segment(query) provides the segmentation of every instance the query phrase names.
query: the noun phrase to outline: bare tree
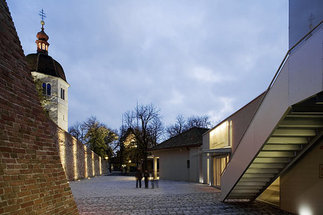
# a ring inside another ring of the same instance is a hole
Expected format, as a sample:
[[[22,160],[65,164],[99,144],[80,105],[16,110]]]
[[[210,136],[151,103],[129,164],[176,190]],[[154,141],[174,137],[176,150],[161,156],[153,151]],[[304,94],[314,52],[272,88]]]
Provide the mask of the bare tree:
[[[172,137],[177,135],[181,133],[185,130],[186,122],[183,116],[184,115],[179,115],[176,117],[176,121],[175,124],[168,127],[167,127],[166,131],[169,137]]]
[[[211,124],[208,118],[208,116],[193,116],[189,117],[186,121],[182,115],[178,115],[176,119],[176,120],[175,124],[168,127],[167,127],[166,131],[168,135],[169,138],[177,135],[194,127],[206,128],[210,127]]]
[[[147,164],[148,148],[155,146],[163,132],[163,126],[160,117],[159,111],[154,105],[150,104],[151,105],[137,105],[134,110],[126,112],[123,117],[125,126],[131,130],[135,137],[137,144],[137,149],[141,158],[144,162],[143,167],[145,171],[147,168]]]
[[[209,117],[207,116],[192,116],[187,119],[186,128],[186,130],[193,127],[208,128],[211,124],[209,120]]]
[[[69,127],[68,132],[78,140],[84,144],[85,143],[84,141],[84,137],[86,133],[85,127],[80,122],[76,122],[75,124]]]

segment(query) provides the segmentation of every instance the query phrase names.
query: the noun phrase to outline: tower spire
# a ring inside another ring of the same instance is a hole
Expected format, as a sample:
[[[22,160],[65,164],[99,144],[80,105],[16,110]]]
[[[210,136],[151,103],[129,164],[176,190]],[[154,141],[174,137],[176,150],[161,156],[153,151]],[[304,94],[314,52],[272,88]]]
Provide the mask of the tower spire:
[[[43,9],[39,12],[39,16],[41,17],[41,21],[42,29],[41,27],[42,31],[44,31],[44,24],[45,26],[44,18],[46,18],[46,14],[44,13]]]
[[[48,49],[49,43],[46,41],[50,38],[48,36],[44,31],[44,24],[45,26],[44,18],[46,18],[46,14],[45,14],[43,9],[39,12],[39,16],[41,17],[41,31],[37,33],[36,37],[37,37],[36,43],[37,45],[37,53],[49,54],[48,53]]]

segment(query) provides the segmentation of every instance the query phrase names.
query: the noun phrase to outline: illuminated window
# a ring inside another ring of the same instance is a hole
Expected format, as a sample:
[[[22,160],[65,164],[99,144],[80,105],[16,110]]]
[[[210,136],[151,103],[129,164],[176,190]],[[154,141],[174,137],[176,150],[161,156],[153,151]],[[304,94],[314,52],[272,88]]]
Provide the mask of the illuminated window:
[[[47,95],[49,95],[50,97],[51,93],[51,86],[48,82],[47,87]]]
[[[48,51],[48,45],[46,45],[46,51]]]
[[[41,49],[41,45],[42,44],[38,43],[38,48]]]
[[[42,47],[42,49],[45,50],[45,44],[43,42]]]
[[[65,91],[62,87],[61,90],[61,99],[65,100]]]
[[[209,132],[210,143],[209,147],[211,148],[209,149],[214,149],[226,147],[232,145],[232,121],[225,121],[213,129]]]

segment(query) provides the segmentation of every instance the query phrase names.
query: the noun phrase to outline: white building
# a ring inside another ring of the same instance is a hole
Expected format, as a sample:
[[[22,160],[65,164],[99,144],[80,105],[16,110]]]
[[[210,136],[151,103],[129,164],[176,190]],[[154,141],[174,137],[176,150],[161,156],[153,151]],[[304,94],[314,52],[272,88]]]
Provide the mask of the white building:
[[[42,104],[45,110],[48,114],[51,119],[61,128],[67,131],[68,129],[68,89],[70,85],[67,83],[63,68],[58,62],[48,55],[48,49],[49,45],[48,41],[49,37],[44,31],[44,21],[41,22],[42,26],[41,31],[37,33],[37,38],[36,42],[37,46],[37,53],[30,54],[26,56],[26,60],[29,68],[34,79],[39,88],[42,90],[42,94],[45,102]]]

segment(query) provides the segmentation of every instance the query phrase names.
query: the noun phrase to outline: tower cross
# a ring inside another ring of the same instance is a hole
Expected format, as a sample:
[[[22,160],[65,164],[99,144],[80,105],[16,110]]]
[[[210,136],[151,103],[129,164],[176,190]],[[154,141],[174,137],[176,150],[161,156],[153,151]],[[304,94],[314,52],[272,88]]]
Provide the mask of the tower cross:
[[[39,17],[40,15],[41,19],[42,30],[44,30],[44,27],[43,27],[45,23],[44,20],[45,17],[46,19],[46,15],[43,10],[43,9],[39,12]]]
[[[43,8],[39,13],[40,18],[41,16],[41,18],[43,22],[45,17],[46,19],[46,15],[43,10]]]

